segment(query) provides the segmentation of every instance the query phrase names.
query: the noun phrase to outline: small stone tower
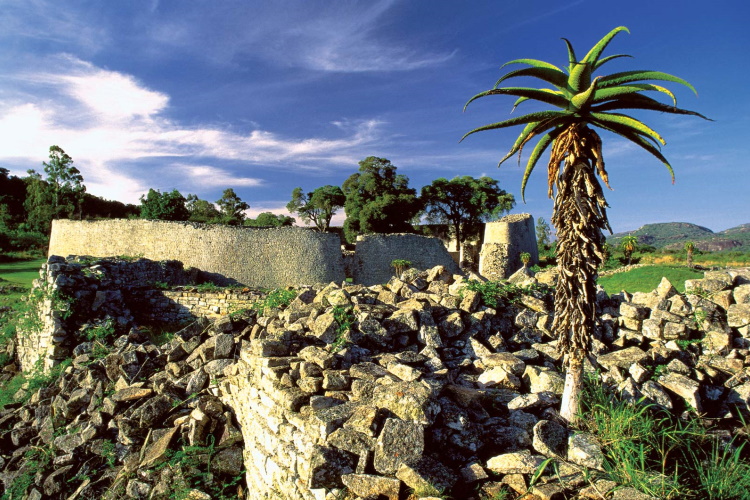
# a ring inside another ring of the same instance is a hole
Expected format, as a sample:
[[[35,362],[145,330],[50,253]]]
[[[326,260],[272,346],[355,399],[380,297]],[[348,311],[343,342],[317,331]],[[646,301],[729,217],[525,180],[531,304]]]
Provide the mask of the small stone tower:
[[[516,271],[522,267],[520,254],[527,251],[531,256],[530,265],[535,265],[539,261],[534,222],[534,218],[529,214],[513,214],[504,217],[494,222],[490,222],[485,225],[484,241],[480,256],[479,273],[486,278],[495,280],[508,278]]]

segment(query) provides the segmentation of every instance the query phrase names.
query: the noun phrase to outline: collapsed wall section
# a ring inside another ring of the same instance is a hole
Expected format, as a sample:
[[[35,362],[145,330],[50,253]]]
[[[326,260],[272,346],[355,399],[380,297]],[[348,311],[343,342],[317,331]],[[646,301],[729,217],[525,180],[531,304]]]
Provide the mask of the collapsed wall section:
[[[535,237],[534,218],[529,214],[512,214],[485,225],[484,243],[480,255],[479,271],[481,275],[489,279],[506,279],[523,266],[519,255],[525,252],[530,254],[531,259],[529,264],[533,266],[539,262],[537,243]]]
[[[88,221],[54,220],[50,240],[49,255],[86,255],[101,257],[120,255],[139,256],[154,260],[172,259],[181,261],[185,267],[199,268],[212,281],[220,285],[236,283],[271,288],[283,286],[338,281],[345,278],[339,238],[335,234],[321,233],[299,228],[262,229],[148,220],[122,220]]]
[[[459,268],[440,240],[436,238],[411,234],[370,234],[358,236],[356,246],[354,262],[351,267],[352,277],[355,283],[367,286],[385,283],[393,276],[394,270],[391,264],[393,260],[402,259],[411,262],[411,267],[422,270],[442,265],[452,274],[460,273]]]

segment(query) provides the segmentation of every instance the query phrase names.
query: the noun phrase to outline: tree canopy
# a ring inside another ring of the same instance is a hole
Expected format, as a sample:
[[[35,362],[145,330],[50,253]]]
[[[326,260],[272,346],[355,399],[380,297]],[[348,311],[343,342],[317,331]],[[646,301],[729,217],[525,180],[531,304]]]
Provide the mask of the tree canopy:
[[[190,214],[186,206],[186,200],[176,188],[169,192],[161,193],[159,190],[149,189],[148,194],[140,197],[141,207],[141,218],[146,219],[154,219],[172,221],[188,221]]]
[[[295,218],[284,215],[279,215],[269,212],[262,212],[255,219],[249,218],[245,219],[244,224],[245,226],[258,227],[281,227],[292,226],[295,222]]]
[[[358,234],[373,233],[392,233],[407,232],[413,230],[410,221],[420,212],[422,205],[416,194],[416,190],[408,187],[408,177],[396,173],[397,168],[387,159],[370,156],[359,162],[359,172],[352,175],[343,183],[342,190],[346,198],[344,206],[347,217],[344,224],[344,231],[347,241],[354,242]]]
[[[232,188],[228,188],[223,191],[222,197],[215,202],[219,208],[221,222],[232,225],[241,225],[245,219],[246,216],[244,211],[250,208],[250,205],[240,199],[240,197],[236,194]]]
[[[423,187],[421,191],[421,200],[424,205],[428,220],[432,222],[446,223],[452,226],[457,241],[461,245],[468,237],[477,233],[482,223],[496,218],[512,209],[515,204],[514,196],[499,188],[497,180],[487,177],[476,178],[469,176],[460,176],[449,180],[442,178],[435,179],[431,184]]]
[[[312,222],[320,232],[327,232],[330,226],[330,222],[337,209],[344,206],[346,198],[341,188],[337,186],[327,185],[317,188],[312,192],[305,194],[300,187],[294,189],[292,193],[292,198],[286,207],[290,212],[298,214],[306,224]]]
[[[190,213],[189,220],[194,222],[207,223],[215,223],[219,221],[221,217],[221,213],[217,209],[214,204],[206,200],[200,198],[194,194],[188,194],[186,201],[186,207]]]

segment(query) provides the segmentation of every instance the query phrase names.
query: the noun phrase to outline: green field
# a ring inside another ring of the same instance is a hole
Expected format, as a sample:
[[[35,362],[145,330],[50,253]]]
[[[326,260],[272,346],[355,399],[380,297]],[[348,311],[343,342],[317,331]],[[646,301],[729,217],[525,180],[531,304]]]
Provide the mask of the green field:
[[[10,284],[24,286],[27,290],[31,288],[32,280],[39,278],[39,269],[46,259],[31,260],[7,262],[0,262],[0,278],[4,281],[0,281],[0,285],[6,285]],[[22,293],[12,293],[8,294],[0,294],[0,306],[7,306],[18,300]]]
[[[703,273],[683,266],[670,266],[656,265],[637,268],[630,271],[619,273],[604,277],[599,278],[598,283],[606,290],[608,294],[613,294],[624,290],[630,293],[639,292],[649,292],[655,289],[663,277],[666,277],[680,293],[684,293],[685,288],[684,285],[685,280],[703,278]]]

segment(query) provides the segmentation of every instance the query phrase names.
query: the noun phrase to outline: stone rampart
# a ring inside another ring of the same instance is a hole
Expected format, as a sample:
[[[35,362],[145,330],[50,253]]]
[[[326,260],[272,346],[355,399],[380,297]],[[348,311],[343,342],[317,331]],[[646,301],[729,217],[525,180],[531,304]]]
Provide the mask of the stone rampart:
[[[442,264],[450,273],[460,273],[459,268],[440,240],[436,238],[410,234],[371,234],[359,236],[357,240],[354,262],[351,268],[354,282],[368,286],[388,282],[394,272],[390,262],[397,259],[402,259],[410,261],[413,268],[423,270]]]
[[[530,265],[536,265],[539,261],[537,243],[535,237],[534,218],[529,214],[513,214],[504,217],[497,221],[485,224],[484,242],[480,255],[479,271],[481,275],[489,279],[504,279],[509,277],[522,266],[520,254],[527,251],[531,257]]]
[[[122,220],[88,221],[57,220],[53,222],[48,255],[87,255],[102,257],[122,255],[143,257],[154,260],[176,259],[182,262],[184,266],[198,268],[217,284],[224,285],[234,283],[271,288],[290,285],[310,284],[343,280],[345,276],[339,238],[335,235],[297,228],[261,229],[147,220]]]

